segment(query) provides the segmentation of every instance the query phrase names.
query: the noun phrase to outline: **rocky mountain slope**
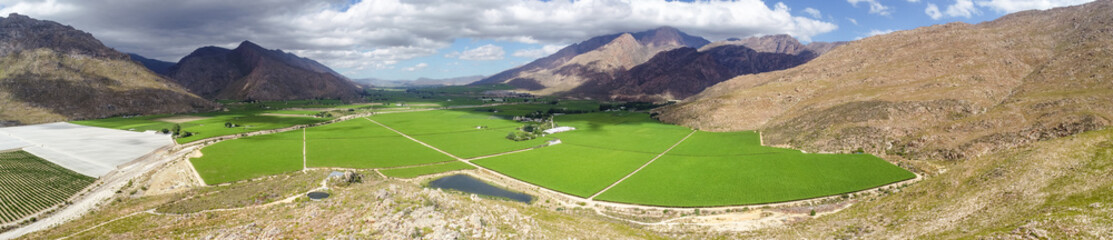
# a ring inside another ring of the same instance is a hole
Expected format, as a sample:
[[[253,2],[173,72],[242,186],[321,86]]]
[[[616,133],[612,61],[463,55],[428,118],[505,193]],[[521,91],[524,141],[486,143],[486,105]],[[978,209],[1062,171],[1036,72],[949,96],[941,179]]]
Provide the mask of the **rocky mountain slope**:
[[[130,60],[128,56],[105,46],[90,34],[56,22],[39,20],[12,13],[6,18],[0,18],[0,119],[1,125],[26,124],[126,115],[187,112],[216,109],[217,105],[190,93],[177,84],[154,73],[137,63]]]
[[[128,53],[129,57],[134,61],[138,62],[150,70],[156,73],[164,75],[169,75],[169,69],[176,63],[163,61],[155,59],[150,59],[134,53]]]
[[[1113,40],[1108,37],[1113,30],[1113,1],[1105,0],[1074,7],[1020,12],[980,24],[951,23],[867,38],[835,49],[806,64],[785,71],[743,76],[718,84],[684,102],[661,110],[660,119],[708,130],[761,129],[766,144],[796,146],[812,151],[848,151],[861,148],[895,162],[926,165],[928,178],[887,197],[872,198],[843,211],[811,220],[736,237],[767,239],[785,238],[828,239],[953,239],[957,238],[1034,239],[1101,239],[1113,232],[1110,222],[1110,182],[1106,180],[1113,170],[1113,136],[1108,128],[1113,114]]]
[[[714,42],[699,49],[684,47],[659,53],[647,62],[617,74],[612,78],[593,79],[572,90],[570,94],[601,99],[633,101],[663,101],[681,99],[691,96],[715,84],[740,75],[775,71],[794,67],[809,61],[822,53],[799,43],[794,37],[786,35],[771,36],[750,38],[743,40]],[[812,43],[818,46],[838,46],[834,44]]]
[[[767,143],[792,145],[813,151],[845,151],[862,148],[877,152],[889,152],[922,159],[962,159],[1026,143],[1069,135],[1105,127],[1113,116],[1113,93],[1112,40],[1102,35],[1113,30],[1113,9],[1109,1],[1101,1],[1081,7],[1014,13],[997,20],[976,25],[956,23],[927,27],[868,38],[847,44],[796,68],[783,71],[737,77],[712,87],[680,104],[662,110],[661,120],[709,130],[761,129]]]
[[[544,95],[560,93],[574,89],[586,82],[612,79],[617,74],[647,61],[660,52],[682,47],[697,48],[710,43],[702,38],[688,35],[674,28],[663,27],[657,29],[634,33],[623,33],[596,37],[567,47],[550,56],[536,60],[526,65],[496,74],[473,84],[489,84],[506,83],[521,89]]]
[[[278,50],[270,50],[245,40],[236,48],[231,50],[212,46],[198,49],[182,59],[175,65],[169,69],[169,76],[194,93],[210,99],[259,100],[328,99],[342,99],[347,100],[359,98],[362,91],[355,83],[318,62]]]

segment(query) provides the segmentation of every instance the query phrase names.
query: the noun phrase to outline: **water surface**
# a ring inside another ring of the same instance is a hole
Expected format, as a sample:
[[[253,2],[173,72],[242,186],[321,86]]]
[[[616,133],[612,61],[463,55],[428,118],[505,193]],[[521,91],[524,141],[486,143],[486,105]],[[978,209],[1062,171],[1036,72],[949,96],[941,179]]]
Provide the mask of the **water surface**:
[[[509,191],[489,184],[483,181],[467,175],[460,174],[443,177],[432,181],[428,185],[434,188],[448,189],[471,193],[508,199],[519,202],[529,203],[534,199],[531,195]]]

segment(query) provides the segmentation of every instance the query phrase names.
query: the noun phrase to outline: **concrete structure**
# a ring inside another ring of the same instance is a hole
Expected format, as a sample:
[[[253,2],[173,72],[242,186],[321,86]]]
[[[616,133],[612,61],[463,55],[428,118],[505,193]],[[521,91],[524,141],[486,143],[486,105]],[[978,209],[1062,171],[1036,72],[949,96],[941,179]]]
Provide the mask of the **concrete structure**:
[[[119,165],[132,161],[157,149],[174,143],[169,135],[135,132],[78,125],[64,122],[5,128],[0,128],[0,151],[22,150],[79,173],[93,177],[100,177],[115,169]]]

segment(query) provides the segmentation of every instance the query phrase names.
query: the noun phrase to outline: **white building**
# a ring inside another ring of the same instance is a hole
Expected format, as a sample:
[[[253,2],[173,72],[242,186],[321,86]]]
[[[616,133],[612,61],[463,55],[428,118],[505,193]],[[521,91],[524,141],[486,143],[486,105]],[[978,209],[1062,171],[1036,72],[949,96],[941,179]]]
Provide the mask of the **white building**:
[[[552,134],[562,132],[570,131],[575,129],[574,127],[564,126],[560,126],[562,127],[558,127],[549,129],[542,131],[546,134]]]

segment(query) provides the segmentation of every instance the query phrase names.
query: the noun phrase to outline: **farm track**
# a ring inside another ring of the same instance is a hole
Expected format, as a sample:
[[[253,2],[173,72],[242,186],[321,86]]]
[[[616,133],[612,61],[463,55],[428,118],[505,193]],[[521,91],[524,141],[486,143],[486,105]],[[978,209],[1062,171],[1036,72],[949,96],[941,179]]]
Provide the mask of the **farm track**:
[[[586,199],[590,200],[594,200],[594,198],[612,188],[651,164],[658,159],[663,156],[697,132],[697,130],[693,130],[687,135],[678,141],[667,149],[656,156],[632,172],[598,192]]]

